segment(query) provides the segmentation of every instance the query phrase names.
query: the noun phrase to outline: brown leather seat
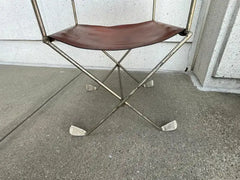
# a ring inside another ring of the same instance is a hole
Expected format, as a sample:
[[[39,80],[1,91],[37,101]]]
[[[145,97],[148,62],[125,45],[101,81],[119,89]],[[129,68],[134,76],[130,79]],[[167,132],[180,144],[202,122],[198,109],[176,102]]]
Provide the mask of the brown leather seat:
[[[153,21],[144,22],[136,24],[122,25],[108,27],[104,26],[82,25],[78,25],[56,33],[48,37],[52,40],[57,40],[70,45],[80,48],[98,50],[123,50],[136,48],[161,42],[174,36],[175,35],[180,33],[184,31],[184,29],[170,25]]]

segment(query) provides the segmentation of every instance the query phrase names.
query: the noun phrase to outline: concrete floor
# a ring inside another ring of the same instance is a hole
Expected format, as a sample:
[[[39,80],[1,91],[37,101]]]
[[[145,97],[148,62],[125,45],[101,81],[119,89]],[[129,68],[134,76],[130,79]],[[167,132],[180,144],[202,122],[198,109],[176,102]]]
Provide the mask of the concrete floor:
[[[129,101],[153,120],[159,125],[172,120],[177,120],[179,125],[177,131],[169,133],[160,132],[139,117],[127,107],[122,108],[118,111],[101,127],[90,136],[82,138],[71,137],[68,132],[68,128],[72,124],[88,129],[97,123],[98,119],[108,112],[118,101],[102,89],[96,92],[89,93],[85,92],[85,84],[91,82],[83,73],[56,95],[54,94],[79,73],[72,69],[41,68],[6,66],[0,66],[0,135],[1,139],[14,127],[20,123],[26,121],[8,136],[0,142],[0,179],[29,179],[33,180],[52,179],[110,180],[155,180],[202,179],[227,180],[240,179],[240,95],[209,92],[199,92],[192,84],[189,77],[184,74],[173,73],[169,74],[159,74],[154,76],[155,88],[147,89],[142,89]],[[133,81],[127,78],[124,82],[125,94],[136,85]],[[110,84],[116,91],[118,87],[116,73],[106,84]],[[106,72],[96,71],[96,75],[103,77]],[[34,114],[32,114],[42,103],[46,104]],[[135,73],[136,76],[143,77],[143,73]],[[49,102],[45,101],[52,96]]]

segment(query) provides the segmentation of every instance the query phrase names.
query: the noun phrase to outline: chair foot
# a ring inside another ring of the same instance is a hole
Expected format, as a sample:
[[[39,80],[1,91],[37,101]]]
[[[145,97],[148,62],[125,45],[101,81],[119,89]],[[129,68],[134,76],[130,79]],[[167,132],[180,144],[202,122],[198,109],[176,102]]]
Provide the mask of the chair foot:
[[[150,88],[154,87],[154,82],[155,81],[151,80],[147,82],[142,86],[145,88]]]
[[[96,91],[97,89],[97,87],[90,84],[87,84],[86,86],[86,90],[89,92]]]
[[[177,121],[175,120],[161,127],[162,131],[168,132],[169,131],[173,131],[177,129]]]
[[[69,133],[73,136],[82,137],[82,136],[86,136],[87,134],[87,132],[85,130],[72,125],[69,129]]]

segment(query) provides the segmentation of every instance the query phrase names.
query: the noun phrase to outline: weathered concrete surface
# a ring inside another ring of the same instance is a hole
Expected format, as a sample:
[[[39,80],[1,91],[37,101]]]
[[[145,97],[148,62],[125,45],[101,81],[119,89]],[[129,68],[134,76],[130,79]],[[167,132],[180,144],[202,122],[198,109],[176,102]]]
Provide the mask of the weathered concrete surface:
[[[159,74],[154,77],[155,83],[155,88],[141,90],[129,101],[160,125],[171,120],[177,120],[179,124],[178,131],[167,133],[158,131],[126,107],[122,108],[117,112],[101,127],[90,136],[82,138],[71,137],[68,132],[68,128],[73,124],[88,129],[97,123],[97,118],[101,117],[113,107],[118,101],[101,89],[97,92],[85,93],[85,84],[90,81],[85,76],[81,76],[45,106],[0,144],[0,179],[68,179],[101,180],[135,179],[140,180],[171,179],[240,179],[240,110],[240,97],[237,95],[201,92],[193,87],[188,76],[184,74]],[[128,92],[136,84],[128,79],[123,83]],[[107,83],[112,85],[114,90],[118,88],[115,74]],[[10,89],[11,85],[6,84],[6,89]],[[29,86],[34,82],[28,81]],[[15,107],[16,112],[20,107]]]
[[[0,126],[0,139],[8,132],[13,128],[13,126],[21,121],[29,115],[38,107],[50,96],[52,95],[65,84],[78,74],[79,72],[75,70],[71,69],[49,68],[37,68],[18,66],[7,66],[1,65],[0,68]]]

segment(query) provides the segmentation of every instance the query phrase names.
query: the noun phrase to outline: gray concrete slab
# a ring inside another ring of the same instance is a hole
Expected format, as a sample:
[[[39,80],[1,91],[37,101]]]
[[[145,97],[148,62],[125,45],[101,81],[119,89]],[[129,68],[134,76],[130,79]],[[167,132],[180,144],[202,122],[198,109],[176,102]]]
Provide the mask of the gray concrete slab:
[[[49,97],[53,94],[65,84],[68,82],[79,73],[77,70],[70,69],[54,68],[41,68],[37,67],[35,68],[31,67],[17,66],[13,66],[1,65],[0,68],[0,132],[0,139],[15,126],[22,121],[36,109]]]
[[[71,123],[88,129],[97,123],[98,119],[111,109],[118,101],[102,89],[96,92],[86,93],[84,85],[90,81],[83,75],[66,88],[0,144],[0,179],[62,179],[107,180],[130,179],[145,180],[168,179],[240,179],[240,125],[239,121],[240,117],[240,95],[202,92],[193,87],[188,75],[178,73],[168,74],[155,75],[155,88],[149,89],[142,89],[129,101],[160,125],[170,120],[177,120],[179,124],[178,130],[170,133],[160,132],[139,117],[127,107],[123,107],[118,111],[101,127],[89,136],[81,138],[71,137],[67,131]],[[116,78],[116,73],[107,83],[117,90],[118,86]],[[136,84],[128,79],[123,82],[127,92]],[[137,76],[144,77],[143,73],[133,73]],[[95,72],[102,77],[105,72]]]

